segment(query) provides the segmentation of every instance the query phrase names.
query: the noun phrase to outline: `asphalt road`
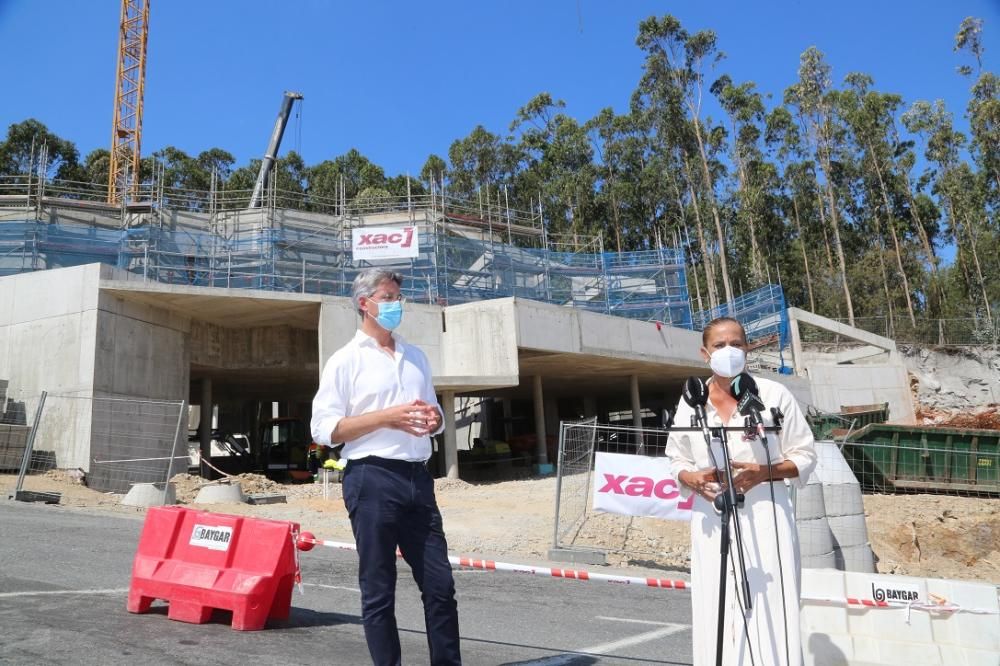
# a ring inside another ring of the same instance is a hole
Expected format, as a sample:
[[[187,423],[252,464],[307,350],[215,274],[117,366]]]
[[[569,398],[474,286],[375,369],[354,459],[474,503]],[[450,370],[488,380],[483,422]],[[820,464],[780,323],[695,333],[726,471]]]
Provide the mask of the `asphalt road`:
[[[219,610],[208,624],[196,625],[168,620],[164,603],[157,602],[147,615],[129,614],[124,607],[132,561],[142,524],[141,519],[107,514],[86,513],[57,506],[31,505],[2,500],[0,504],[0,664],[235,664],[251,658],[256,664],[312,664],[363,665],[369,663],[361,624],[355,553],[319,548],[301,555],[304,594],[294,593],[289,621],[269,624],[263,632],[236,632],[229,627],[230,614]],[[592,664],[691,664],[690,602],[687,592],[547,578],[512,573],[457,570],[456,575],[464,663],[471,665],[534,664],[549,666],[582,666]],[[405,664],[426,664],[428,659],[419,594],[401,561],[397,608]]]

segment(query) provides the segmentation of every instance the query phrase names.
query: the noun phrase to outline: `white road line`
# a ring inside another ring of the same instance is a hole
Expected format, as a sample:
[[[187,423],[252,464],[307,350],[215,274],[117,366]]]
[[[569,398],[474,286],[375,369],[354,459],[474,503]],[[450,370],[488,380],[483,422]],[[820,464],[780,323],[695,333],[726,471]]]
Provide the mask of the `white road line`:
[[[356,588],[341,586],[330,585],[310,583],[303,583],[303,586],[308,587],[317,587],[327,589],[350,591],[360,593],[360,589]]]
[[[676,626],[676,623],[662,622],[648,620],[627,618],[623,618],[603,616],[596,616],[595,619],[607,621],[626,622],[631,623],[652,625],[661,626]]]
[[[689,629],[691,625],[675,624],[675,625],[664,627],[630,637],[590,647],[581,648],[575,651],[587,654],[607,654],[623,648],[651,641]]]
[[[64,590],[25,591],[17,592],[0,593],[0,598],[7,598],[37,596],[68,595],[90,595],[113,594],[127,593],[130,588],[115,588],[113,589]]]

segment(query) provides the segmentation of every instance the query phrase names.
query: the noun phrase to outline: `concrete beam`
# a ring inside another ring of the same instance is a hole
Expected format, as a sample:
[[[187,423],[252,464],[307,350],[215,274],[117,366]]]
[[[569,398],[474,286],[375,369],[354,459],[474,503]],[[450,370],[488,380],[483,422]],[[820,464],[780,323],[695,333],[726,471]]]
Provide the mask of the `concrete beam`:
[[[895,352],[897,348],[894,340],[872,333],[796,308],[788,308],[789,319],[817,327],[857,341],[881,348],[887,351]]]
[[[841,352],[836,353],[834,357],[837,364],[845,364],[883,354],[890,353],[888,350],[870,345],[867,345],[862,347]]]

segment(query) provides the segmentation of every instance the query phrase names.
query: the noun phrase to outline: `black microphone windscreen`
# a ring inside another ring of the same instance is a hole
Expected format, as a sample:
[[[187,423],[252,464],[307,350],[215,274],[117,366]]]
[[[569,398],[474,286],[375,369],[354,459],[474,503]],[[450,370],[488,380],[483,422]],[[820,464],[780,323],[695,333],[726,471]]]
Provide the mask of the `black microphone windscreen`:
[[[705,381],[700,377],[689,377],[685,384],[682,392],[682,396],[684,400],[690,407],[703,406],[707,404],[708,398],[708,390]]]
[[[758,395],[759,393],[757,385],[754,379],[748,373],[743,372],[732,379],[730,383],[730,393],[735,399],[739,400],[747,393]]]

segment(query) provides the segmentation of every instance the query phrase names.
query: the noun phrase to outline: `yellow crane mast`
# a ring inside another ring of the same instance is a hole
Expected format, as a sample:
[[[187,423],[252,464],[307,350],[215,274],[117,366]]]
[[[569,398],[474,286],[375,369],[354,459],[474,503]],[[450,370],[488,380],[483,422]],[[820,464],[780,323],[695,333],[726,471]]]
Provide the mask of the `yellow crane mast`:
[[[113,126],[108,189],[108,203],[121,204],[128,194],[135,196],[139,179],[140,150],[148,31],[149,0],[122,0]]]

